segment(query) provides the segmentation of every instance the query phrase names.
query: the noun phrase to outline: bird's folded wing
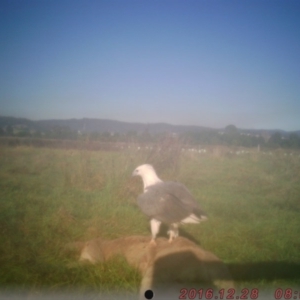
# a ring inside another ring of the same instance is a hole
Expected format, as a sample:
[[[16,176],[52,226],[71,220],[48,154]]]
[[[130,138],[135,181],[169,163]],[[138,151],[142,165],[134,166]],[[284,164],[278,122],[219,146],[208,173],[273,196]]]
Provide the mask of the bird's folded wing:
[[[167,182],[163,183],[157,184],[148,188],[146,192],[138,196],[138,204],[141,209],[144,213],[150,217],[158,220],[168,224],[175,223],[179,222],[187,217],[191,214],[196,212],[196,210],[200,210],[199,206],[192,196],[183,185],[173,182]]]

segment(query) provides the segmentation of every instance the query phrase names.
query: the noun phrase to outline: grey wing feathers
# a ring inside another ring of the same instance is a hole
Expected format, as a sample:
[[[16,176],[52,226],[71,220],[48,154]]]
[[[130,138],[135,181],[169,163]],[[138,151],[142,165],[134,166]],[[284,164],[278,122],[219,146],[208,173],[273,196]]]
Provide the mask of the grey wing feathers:
[[[145,193],[138,196],[138,204],[142,211],[147,215],[158,220],[168,224],[175,223],[179,222],[187,217],[193,213],[199,217],[206,214],[200,209],[197,203],[193,197],[185,187],[185,186],[179,183],[173,182],[162,182],[149,187]]]

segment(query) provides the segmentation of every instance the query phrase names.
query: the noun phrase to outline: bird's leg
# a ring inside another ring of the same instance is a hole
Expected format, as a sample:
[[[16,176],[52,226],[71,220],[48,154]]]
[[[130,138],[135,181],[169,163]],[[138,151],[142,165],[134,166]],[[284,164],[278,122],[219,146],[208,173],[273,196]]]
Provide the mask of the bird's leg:
[[[174,223],[175,224],[171,224],[170,227],[169,232],[168,230],[169,235],[169,239],[168,242],[171,243],[175,237],[176,238],[178,235],[178,224]]]
[[[158,232],[159,232],[159,227],[160,229],[161,222],[155,219],[151,219],[150,224],[151,228],[152,238],[150,242],[151,245],[156,245],[155,239]]]
[[[171,230],[169,230],[169,238],[168,242],[171,243],[172,243],[173,239],[174,232]]]

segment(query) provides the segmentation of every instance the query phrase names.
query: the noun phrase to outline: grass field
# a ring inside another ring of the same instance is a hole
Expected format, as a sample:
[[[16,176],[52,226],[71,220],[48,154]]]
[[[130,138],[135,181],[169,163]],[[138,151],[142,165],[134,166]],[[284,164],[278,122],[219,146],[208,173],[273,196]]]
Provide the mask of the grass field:
[[[187,186],[210,218],[199,225],[186,225],[181,227],[180,234],[194,240],[205,249],[214,253],[228,265],[239,288],[250,287],[274,289],[300,286],[300,156],[284,156],[280,153],[268,156],[257,153],[240,156],[187,155],[178,151],[137,151],[129,150],[110,152],[39,148],[21,146],[0,148],[0,284],[0,290],[25,289],[33,294],[42,289],[53,291],[105,292],[112,290],[124,293],[138,292],[141,276],[121,258],[93,266],[83,266],[61,251],[68,242],[87,240],[99,236],[110,239],[131,235],[150,235],[148,220],[136,207],[136,197],[142,190],[142,180],[130,176],[135,167],[146,162],[154,164],[161,179],[181,181]],[[167,235],[164,230],[160,235]]]

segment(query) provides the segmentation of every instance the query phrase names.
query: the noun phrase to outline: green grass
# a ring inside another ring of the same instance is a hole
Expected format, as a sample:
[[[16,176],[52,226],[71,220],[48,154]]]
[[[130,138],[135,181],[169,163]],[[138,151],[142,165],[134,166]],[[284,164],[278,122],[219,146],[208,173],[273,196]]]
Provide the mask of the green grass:
[[[161,178],[181,181],[191,190],[209,216],[209,220],[199,225],[186,225],[181,227],[181,234],[195,240],[205,249],[214,253],[228,265],[238,286],[242,288],[246,286],[266,288],[291,287],[300,283],[300,157],[293,157],[253,155],[232,157],[215,157],[208,154],[189,156],[178,151],[148,152],[135,151],[111,152],[104,152],[23,147],[0,147],[0,289],[5,290],[13,288],[28,289],[33,292],[44,288],[54,291],[98,291],[137,292],[141,278],[137,271],[129,267],[122,257],[94,266],[83,266],[75,262],[73,258],[63,254],[62,250],[65,244],[79,240],[86,240],[100,236],[107,239],[111,239],[129,235],[150,235],[148,220],[143,215],[136,206],[136,197],[142,190],[142,182],[137,178],[131,178],[131,173],[136,166],[146,162],[154,164]]]

